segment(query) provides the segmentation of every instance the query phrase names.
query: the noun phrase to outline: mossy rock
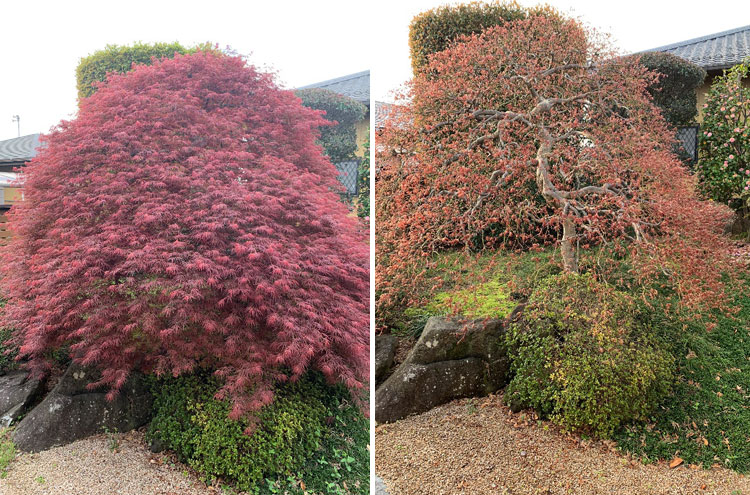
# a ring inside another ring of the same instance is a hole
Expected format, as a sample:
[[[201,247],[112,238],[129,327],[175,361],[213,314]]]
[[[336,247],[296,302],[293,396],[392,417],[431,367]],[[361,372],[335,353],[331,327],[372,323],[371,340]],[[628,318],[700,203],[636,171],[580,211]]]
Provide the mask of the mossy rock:
[[[508,316],[519,303],[512,298],[508,285],[496,279],[469,288],[448,290],[439,292],[428,303],[421,307],[411,307],[406,309],[403,314],[403,319],[395,326],[394,333],[406,336],[419,337],[429,318],[433,316],[446,316],[457,313],[468,319],[502,319]]]

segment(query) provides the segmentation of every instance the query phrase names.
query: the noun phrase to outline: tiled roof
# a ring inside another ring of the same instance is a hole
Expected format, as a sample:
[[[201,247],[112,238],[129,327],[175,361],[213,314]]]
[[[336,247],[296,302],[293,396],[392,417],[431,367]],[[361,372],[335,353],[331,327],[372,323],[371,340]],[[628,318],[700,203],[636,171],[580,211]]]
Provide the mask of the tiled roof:
[[[393,104],[379,101],[375,101],[375,107],[374,116],[375,128],[380,129],[384,127],[387,119],[389,115],[392,110]]]
[[[746,57],[750,57],[750,25],[704,36],[647,50],[651,52],[668,52],[685,59],[707,70],[715,70],[728,68],[741,62]]]
[[[395,119],[395,125],[398,127],[402,127],[406,125],[405,119],[404,104],[397,104],[379,101],[375,101],[374,119],[375,123],[375,129],[378,130],[384,128],[386,123],[390,119]]]
[[[39,138],[40,134],[32,134],[16,138],[0,141],[0,163],[7,162],[23,162],[32,159],[37,153],[36,149],[40,146]]]
[[[370,102],[370,70],[360,72],[316,83],[304,86],[296,89],[319,88],[327,89],[342,95],[347,96],[369,106]]]

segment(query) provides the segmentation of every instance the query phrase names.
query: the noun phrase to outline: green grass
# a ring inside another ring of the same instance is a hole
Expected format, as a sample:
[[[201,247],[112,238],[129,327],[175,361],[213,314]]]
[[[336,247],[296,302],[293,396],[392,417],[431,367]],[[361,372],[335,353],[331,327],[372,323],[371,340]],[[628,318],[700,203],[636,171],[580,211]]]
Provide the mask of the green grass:
[[[734,319],[719,314],[716,327],[709,331],[704,322],[672,322],[674,329],[668,329],[669,324],[665,319],[663,331],[676,337],[673,351],[678,361],[678,378],[673,394],[666,398],[648,423],[635,425],[622,429],[615,437],[621,449],[633,453],[646,462],[679,456],[689,463],[709,467],[716,463],[740,472],[750,472],[750,297],[738,294],[733,302],[741,309]]]
[[[7,477],[7,469],[10,463],[15,459],[16,453],[15,443],[10,439],[9,430],[7,429],[0,429],[0,479]]]

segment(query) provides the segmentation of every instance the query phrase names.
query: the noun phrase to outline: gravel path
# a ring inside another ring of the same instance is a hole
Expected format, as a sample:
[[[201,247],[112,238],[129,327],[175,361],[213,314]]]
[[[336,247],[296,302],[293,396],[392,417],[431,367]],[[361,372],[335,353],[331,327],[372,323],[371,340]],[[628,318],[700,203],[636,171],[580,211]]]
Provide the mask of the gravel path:
[[[702,494],[750,495],[750,478],[722,468],[704,470],[696,466],[681,465],[671,470],[666,462],[654,465],[644,465],[617,452],[612,442],[587,442],[574,435],[566,435],[547,422],[538,422],[528,413],[513,414],[502,404],[501,395],[486,398],[459,400],[416,416],[376,428],[376,471],[386,481],[390,495],[399,495],[568,494],[667,495]]]
[[[152,453],[144,446],[142,433],[131,432],[123,435],[118,435],[119,445],[115,452],[111,451],[109,440],[102,434],[64,446],[55,448],[35,454],[23,454],[11,463],[6,479],[0,479],[0,495],[186,495],[219,494],[212,488],[208,488],[178,463],[172,466],[168,456]]]

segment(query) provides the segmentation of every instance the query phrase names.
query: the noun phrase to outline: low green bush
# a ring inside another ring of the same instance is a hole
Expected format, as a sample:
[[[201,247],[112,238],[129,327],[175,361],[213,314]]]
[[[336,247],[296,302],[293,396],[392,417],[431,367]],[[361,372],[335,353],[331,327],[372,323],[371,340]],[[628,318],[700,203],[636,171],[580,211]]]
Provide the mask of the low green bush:
[[[329,387],[321,376],[311,374],[298,382],[281,386],[278,390],[274,402],[260,411],[251,434],[244,433],[250,425],[246,420],[235,421],[228,418],[231,403],[214,398],[220,384],[205,373],[190,376],[164,379],[155,382],[154,417],[147,433],[148,439],[174,451],[180,459],[201,473],[207,481],[222,480],[251,493],[276,493],[276,489],[304,486],[347,480],[341,470],[351,473],[353,464],[367,464],[366,455],[350,455],[357,448],[353,445],[345,446],[335,442],[335,429],[342,417],[347,416],[346,425],[355,424],[367,434],[367,427],[359,419],[366,422],[357,409],[346,401],[346,393],[341,387]],[[336,460],[338,479],[331,473],[321,476],[317,472]],[[330,460],[320,459],[332,441],[337,448],[328,453]],[[334,488],[323,486],[323,492],[337,493]],[[349,484],[361,483],[363,473]],[[355,435],[348,431],[347,440]],[[347,467],[341,468],[342,461]]]
[[[673,381],[674,359],[648,325],[648,318],[630,296],[594,279],[592,275],[559,274],[544,281],[532,292],[522,318],[510,327],[507,336],[513,376],[505,394],[506,401],[535,409],[542,415],[569,429],[588,432],[599,437],[609,437],[618,426],[631,421],[645,418],[667,394]]]

